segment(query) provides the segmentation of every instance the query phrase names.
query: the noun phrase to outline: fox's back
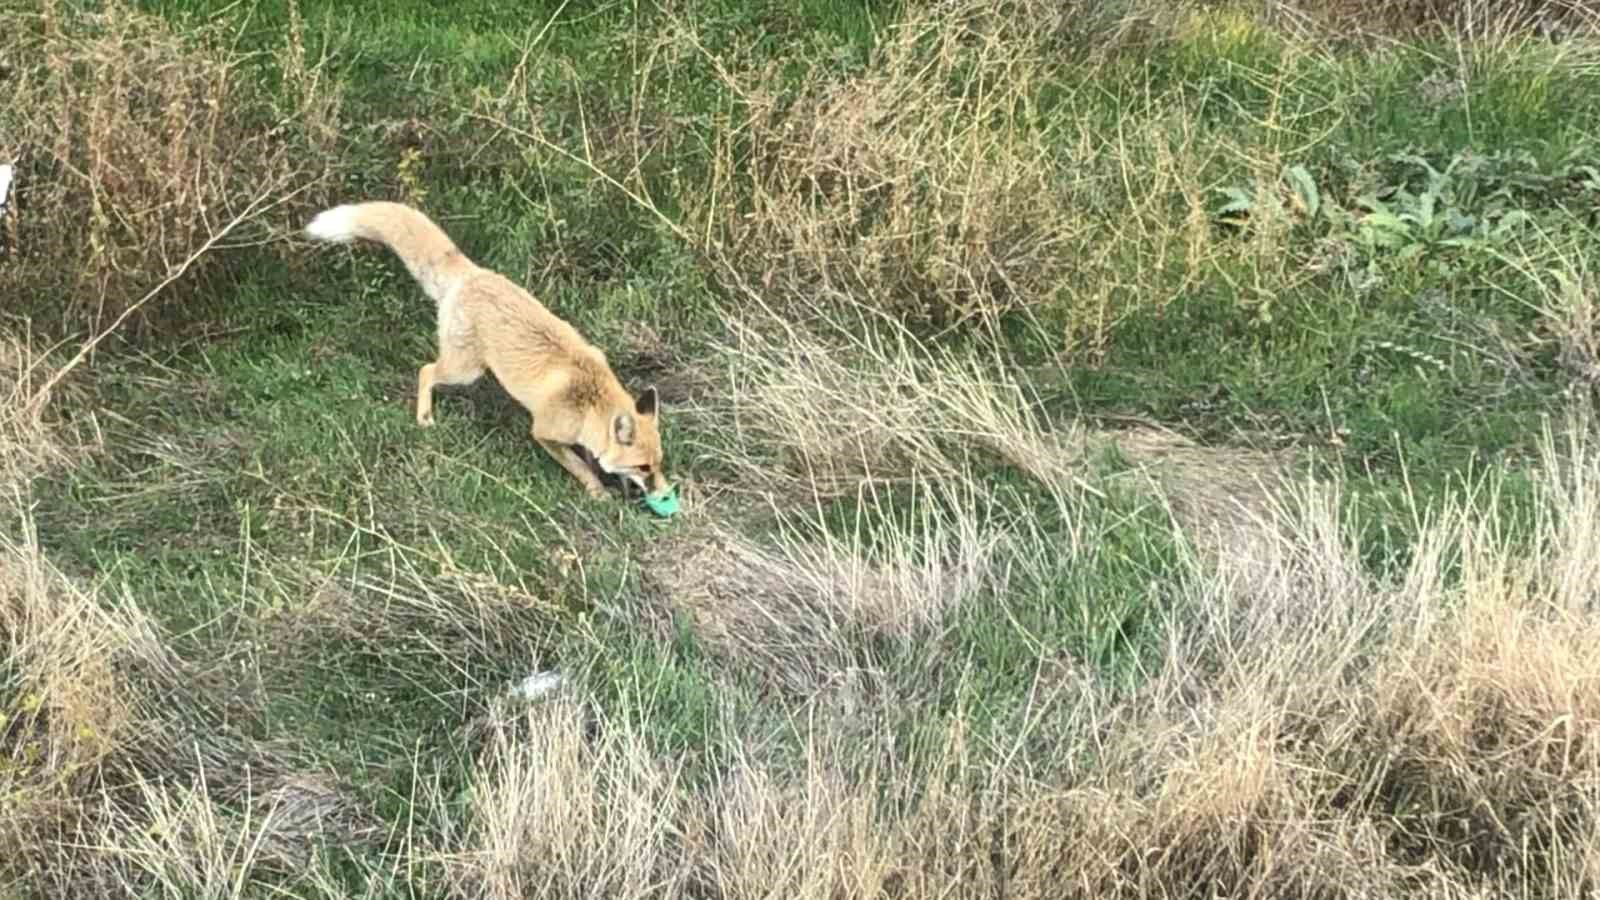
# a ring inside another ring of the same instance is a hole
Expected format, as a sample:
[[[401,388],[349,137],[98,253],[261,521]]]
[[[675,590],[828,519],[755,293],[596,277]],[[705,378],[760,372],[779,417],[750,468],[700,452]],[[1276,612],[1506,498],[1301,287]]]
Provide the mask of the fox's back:
[[[485,361],[497,371],[519,369],[536,373],[554,368],[579,367],[597,352],[576,329],[556,316],[529,292],[509,279],[495,272],[481,268],[463,281],[451,300],[459,308]]]

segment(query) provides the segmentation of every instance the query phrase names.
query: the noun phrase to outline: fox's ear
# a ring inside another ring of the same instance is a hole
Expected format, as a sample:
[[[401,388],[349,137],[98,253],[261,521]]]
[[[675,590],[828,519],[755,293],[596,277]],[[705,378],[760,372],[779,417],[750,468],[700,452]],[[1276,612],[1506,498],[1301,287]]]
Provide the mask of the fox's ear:
[[[635,421],[633,416],[627,413],[620,413],[613,418],[612,425],[613,437],[616,442],[627,447],[633,443],[635,434]]]
[[[658,400],[656,388],[652,386],[644,391],[638,398],[636,402],[636,413],[641,416],[655,416],[658,409]]]

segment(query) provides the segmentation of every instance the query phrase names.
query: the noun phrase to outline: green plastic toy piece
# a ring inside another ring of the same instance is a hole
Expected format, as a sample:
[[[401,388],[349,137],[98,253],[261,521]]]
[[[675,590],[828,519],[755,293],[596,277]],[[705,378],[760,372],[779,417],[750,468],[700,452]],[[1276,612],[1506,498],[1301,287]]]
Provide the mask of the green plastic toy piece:
[[[657,515],[664,518],[674,515],[679,509],[678,485],[673,485],[657,493],[645,495],[644,500],[649,509]]]

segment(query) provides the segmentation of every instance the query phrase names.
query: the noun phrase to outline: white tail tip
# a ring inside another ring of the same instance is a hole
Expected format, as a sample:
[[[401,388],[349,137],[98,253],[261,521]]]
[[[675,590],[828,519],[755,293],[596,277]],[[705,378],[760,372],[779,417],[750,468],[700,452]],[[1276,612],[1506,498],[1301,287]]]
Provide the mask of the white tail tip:
[[[341,205],[321,212],[310,221],[305,228],[305,232],[310,238],[323,241],[346,242],[354,238],[355,210],[351,205]]]

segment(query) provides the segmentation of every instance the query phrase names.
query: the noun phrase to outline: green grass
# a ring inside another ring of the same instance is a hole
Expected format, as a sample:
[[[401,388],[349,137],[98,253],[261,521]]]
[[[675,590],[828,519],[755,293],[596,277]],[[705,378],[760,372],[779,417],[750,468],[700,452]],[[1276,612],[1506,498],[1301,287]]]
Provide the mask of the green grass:
[[[165,385],[116,389],[115,367],[102,376],[106,402],[133,422],[105,460],[47,488],[43,513],[53,551],[91,571],[114,570],[159,598],[174,630],[186,631],[216,617],[195,596],[237,577],[242,534],[263,554],[327,559],[340,551],[337,527],[306,539],[273,518],[273,503],[312,504],[409,547],[447,540],[458,563],[504,579],[539,567],[540,552],[576,527],[624,559],[629,545],[656,537],[661,527],[630,513],[592,508],[549,460],[529,448],[521,413],[489,383],[441,399],[441,428],[420,432],[411,423],[411,379],[431,349],[427,304],[392,259],[337,251],[305,260],[291,273],[243,267],[219,324],[229,336],[163,361]],[[1218,266],[1163,308],[1133,312],[1096,365],[1065,370],[1061,410],[1088,417],[1135,414],[1178,426],[1205,441],[1283,442],[1320,449],[1346,474],[1373,477],[1371,491],[1383,498],[1407,465],[1416,486],[1442,492],[1459,471],[1532,451],[1529,418],[1552,409],[1549,350],[1533,351],[1517,379],[1489,359],[1454,353],[1453,327],[1527,332],[1535,316],[1493,289],[1507,274],[1492,263],[1441,271],[1379,260],[1385,284],[1358,296],[1335,273],[1307,279],[1273,299],[1270,323],[1254,320],[1236,288],[1259,262],[1247,256]],[[1421,143],[1442,153],[1530,146],[1548,160],[1589,146],[1571,127],[1599,97],[1581,71],[1556,69],[1530,82],[1513,70],[1437,110],[1410,101],[1418,78],[1440,67],[1432,50],[1361,62],[1308,56],[1265,34],[1234,42],[1202,37],[1117,63],[1082,103],[1062,103],[1048,113],[1064,119],[1114,115],[1136,96],[1195,106],[1204,132],[1276,151],[1333,129],[1299,159],[1319,172]],[[552,286],[546,302],[607,345],[641,322],[688,342],[716,332],[710,285],[649,215],[567,162],[489,155],[495,164],[479,167],[460,151],[426,157],[417,175],[433,208],[475,259]],[[567,80],[529,87],[556,103],[558,133],[572,134],[570,101],[593,90],[601,107],[626,99],[627,58],[615,50],[660,24],[659,13],[616,2],[589,9],[479,2],[440,11],[426,3],[387,7],[378,19],[338,4],[301,4],[309,53],[333,47],[332,73],[346,83],[354,122],[436,116],[433,127],[473,127],[458,111],[476,91],[498,91],[523,54],[520,42],[539,29],[538,72]],[[849,3],[703,7],[724,45],[760,59],[776,47],[863,55],[892,14]],[[1130,593],[1161,562],[1132,556],[1041,590],[1033,617],[1079,619],[1090,658],[1112,661],[1128,617],[1080,607],[1120,580]],[[238,16],[244,46],[270,46],[289,20],[285,5],[155,4],[164,15]],[[201,446],[197,487],[119,499],[139,486],[171,484],[173,465],[121,447],[164,432]],[[350,196],[394,192],[397,148],[355,128]],[[1019,676],[1013,650],[975,625],[960,628],[968,652],[1002,683]],[[703,65],[688,64],[689,88],[652,95],[695,116],[712,88]],[[1338,103],[1329,82],[1361,85],[1361,100]],[[1314,108],[1282,123],[1283,103]],[[473,141],[441,135],[445,147],[473,150]],[[1221,158],[1218,179],[1244,174]],[[358,734],[373,724],[359,716],[348,728]],[[1444,372],[1417,359],[1450,359]]]
[[[452,796],[467,782],[476,746],[468,732],[503,688],[536,669],[559,669],[586,687],[603,716],[639,725],[653,755],[686,761],[695,785],[715,783],[757,737],[774,765],[801,766],[804,742],[791,719],[812,700],[774,687],[680,618],[664,624],[640,560],[665,543],[689,539],[696,520],[658,522],[633,503],[596,504],[527,437],[527,417],[492,381],[439,395],[435,429],[413,423],[415,371],[432,353],[432,307],[392,258],[369,249],[316,251],[290,260],[249,248],[231,254],[215,295],[179,315],[192,325],[97,358],[88,390],[105,429],[105,451],[32,484],[43,549],[68,572],[138,598],[195,666],[238,653],[259,663],[252,712],[231,725],[252,740],[292,743],[300,760],[351,781],[386,829],[451,831],[438,821],[411,823],[421,782]],[[1062,330],[1081,318],[1068,285],[1058,306],[1004,321],[1000,355],[1040,390],[1043,410],[1058,422],[1158,421],[1205,445],[1281,449],[1346,482],[1362,505],[1362,559],[1375,575],[1399,572],[1420,532],[1410,508],[1440,502],[1488,471],[1507,470],[1507,504],[1527,508],[1542,419],[1558,415],[1573,380],[1526,264],[1593,258],[1600,245],[1590,214],[1600,183],[1583,183],[1578,165],[1600,162],[1600,76],[1531,45],[1519,64],[1485,61],[1461,93],[1424,103],[1417,84],[1456,64],[1442,44],[1366,56],[1328,56],[1266,32],[1219,29],[1056,67],[1030,122],[1069,160],[1086,132],[1109,144],[1118,128],[1182,118],[1200,183],[1187,185],[1215,210],[1223,188],[1271,183],[1284,166],[1304,165],[1329,205],[1388,188],[1426,189],[1420,168],[1394,156],[1414,152],[1441,168],[1466,153],[1494,161],[1453,181],[1447,207],[1475,218],[1524,210],[1532,226],[1493,245],[1456,247],[1421,237],[1366,250],[1350,222],[1297,218],[1263,238],[1264,206],[1244,228],[1211,221],[1199,261],[1137,234],[1107,258],[1128,302],[1098,349],[1071,345]],[[632,387],[693,369],[720,376],[724,321],[740,302],[699,250],[579,162],[495,129],[493,115],[579,151],[582,134],[621,134],[634,101],[671,129],[637,179],[670,220],[713,163],[706,137],[733,99],[700,52],[680,47],[638,84],[633,66],[669,22],[653,3],[398,2],[371,9],[309,0],[296,6],[308,52],[345,86],[345,175],[328,200],[420,197],[472,258],[519,280],[601,345]],[[1160,655],[1181,549],[1164,510],[1102,459],[1084,470],[1105,491],[1065,513],[1053,496],[1006,465],[986,459],[973,476],[1048,539],[1090,534],[1093,546],[1009,581],[910,641],[847,637],[859,663],[899,699],[879,710],[897,734],[930,735],[959,718],[997,746],[1028,716],[1042,661],[1070,659],[1133,691]],[[901,5],[823,0],[745,4],[711,0],[682,7],[713,56],[779,66],[791,82],[820,60],[841,76],[863,71]],[[870,554],[918,532],[918,495],[889,491],[819,503],[813,527]],[[1125,186],[1169,165],[1138,145],[1125,158],[1150,167],[1122,172],[1098,157],[1080,192],[1086,247],[1112,246],[1132,220]],[[718,450],[733,443],[713,397],[687,411],[667,410],[668,463],[679,477],[715,482]],[[174,20],[223,18],[248,50],[275,48],[292,18],[288,4],[149,1],[140,5]],[[728,505],[705,515],[759,542],[778,538],[781,518]],[[929,337],[933,347],[988,346],[970,331]],[[661,337],[665,362],[628,342],[645,328]],[[275,91],[282,74],[262,55],[249,73]],[[1176,222],[1188,212],[1176,193],[1152,206]],[[517,103],[494,107],[526,57]],[[601,146],[598,166],[624,159]]]

